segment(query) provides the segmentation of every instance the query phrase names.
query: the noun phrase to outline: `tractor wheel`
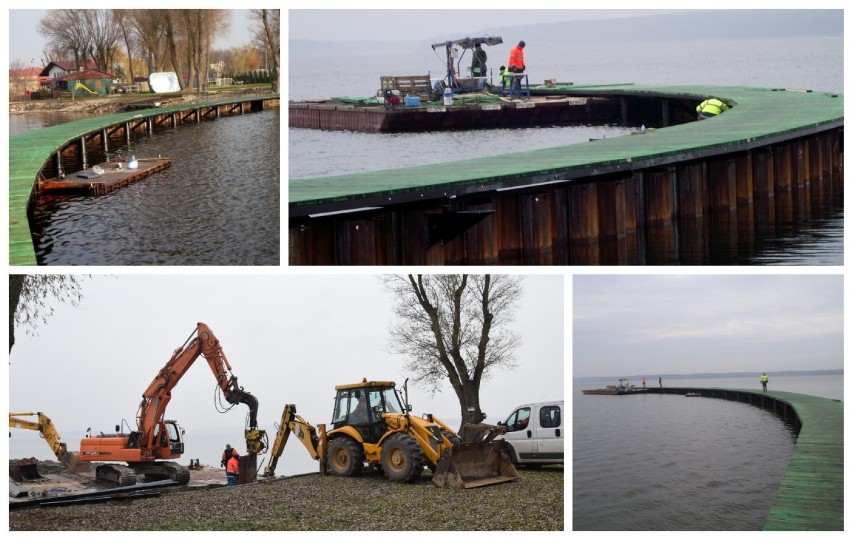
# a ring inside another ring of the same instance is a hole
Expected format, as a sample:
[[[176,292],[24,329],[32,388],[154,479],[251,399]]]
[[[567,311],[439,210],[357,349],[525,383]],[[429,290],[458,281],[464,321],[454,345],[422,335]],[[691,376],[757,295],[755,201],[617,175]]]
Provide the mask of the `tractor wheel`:
[[[362,445],[350,438],[344,436],[333,439],[330,443],[327,460],[328,469],[334,476],[359,476],[363,468],[365,457]]]
[[[381,463],[385,476],[394,482],[413,482],[419,477],[423,470],[425,458],[421,449],[416,441],[410,436],[404,433],[399,433],[392,436],[383,444],[381,454]]]

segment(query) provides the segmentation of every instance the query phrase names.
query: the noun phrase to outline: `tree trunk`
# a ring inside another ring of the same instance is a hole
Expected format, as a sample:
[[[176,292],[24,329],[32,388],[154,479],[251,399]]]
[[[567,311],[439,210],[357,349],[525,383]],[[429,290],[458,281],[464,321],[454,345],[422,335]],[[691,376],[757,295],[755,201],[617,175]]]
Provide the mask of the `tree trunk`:
[[[163,16],[165,21],[165,28],[169,58],[173,69],[175,70],[181,92],[186,86],[183,80],[181,67],[178,58],[173,21],[169,10],[166,10]]]
[[[129,39],[127,31],[124,29],[124,25],[122,25],[122,29],[124,36],[126,47],[127,48],[128,64],[129,82],[132,86],[135,83],[135,79],[133,67],[132,52],[132,48]]]
[[[15,340],[15,313],[16,313],[24,283],[25,277],[24,275],[9,275],[9,294],[10,298],[9,307],[9,352],[11,350]]]
[[[271,52],[273,61],[272,92],[278,93],[279,89],[279,71],[278,67],[279,61],[279,52],[269,22],[269,10],[264,9],[262,12],[262,18],[264,29],[266,35],[267,45]]]
[[[461,422],[459,429],[466,424],[479,424],[485,419],[480,407],[479,396],[479,385],[474,386],[471,381],[463,387],[457,393],[461,407]]]

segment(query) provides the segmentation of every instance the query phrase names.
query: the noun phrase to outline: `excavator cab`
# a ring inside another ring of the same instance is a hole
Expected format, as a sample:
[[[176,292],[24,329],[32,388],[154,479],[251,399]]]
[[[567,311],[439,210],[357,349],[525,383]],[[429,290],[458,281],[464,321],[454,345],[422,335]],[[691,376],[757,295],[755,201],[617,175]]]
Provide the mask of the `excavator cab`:
[[[170,457],[174,458],[178,457],[184,453],[184,443],[183,438],[184,430],[173,420],[165,420],[163,424],[165,427],[164,435],[159,437],[163,447],[167,447]],[[155,441],[158,430],[160,426],[155,427]]]

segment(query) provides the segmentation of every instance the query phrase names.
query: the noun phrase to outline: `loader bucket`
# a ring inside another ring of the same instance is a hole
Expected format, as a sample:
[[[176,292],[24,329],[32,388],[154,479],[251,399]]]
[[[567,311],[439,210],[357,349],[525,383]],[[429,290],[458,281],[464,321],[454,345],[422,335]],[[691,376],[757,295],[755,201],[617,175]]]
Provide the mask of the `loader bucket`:
[[[510,459],[506,441],[501,440],[487,443],[459,443],[444,452],[436,467],[433,477],[433,482],[437,487],[460,488],[472,488],[518,480],[519,476]]]

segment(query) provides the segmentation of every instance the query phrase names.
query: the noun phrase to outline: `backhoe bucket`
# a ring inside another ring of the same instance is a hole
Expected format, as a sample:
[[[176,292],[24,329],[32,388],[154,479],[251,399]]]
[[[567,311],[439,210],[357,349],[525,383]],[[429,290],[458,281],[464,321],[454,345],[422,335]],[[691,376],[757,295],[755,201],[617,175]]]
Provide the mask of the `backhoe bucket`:
[[[501,440],[487,443],[459,443],[445,451],[438,463],[433,476],[433,482],[437,487],[460,488],[472,488],[518,480],[519,476],[510,459],[506,441]]]
[[[81,460],[79,452],[73,451],[64,455],[63,462],[69,472],[76,473],[88,472],[91,470],[91,466],[90,462]]]

